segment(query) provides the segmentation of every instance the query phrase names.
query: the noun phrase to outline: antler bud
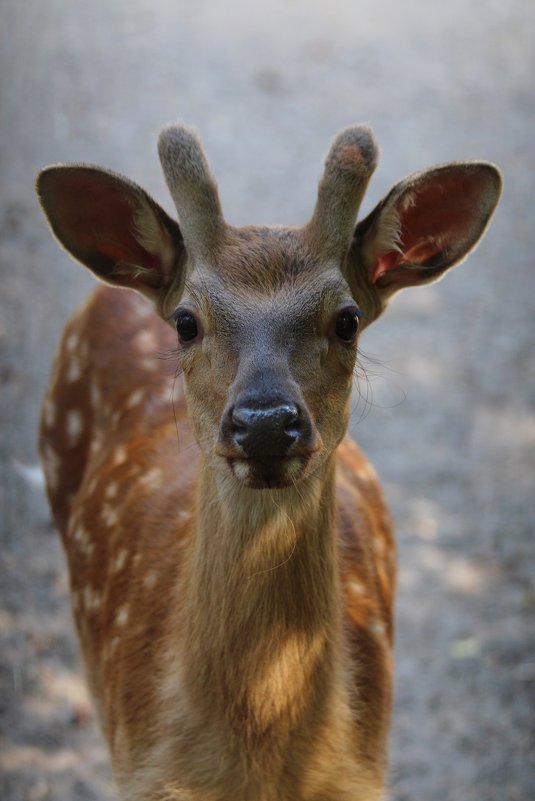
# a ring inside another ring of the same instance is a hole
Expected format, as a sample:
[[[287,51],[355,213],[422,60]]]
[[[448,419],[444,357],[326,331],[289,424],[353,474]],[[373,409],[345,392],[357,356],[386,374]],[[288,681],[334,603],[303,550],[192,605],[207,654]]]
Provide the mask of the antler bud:
[[[204,257],[212,255],[217,250],[225,225],[215,180],[212,175],[200,142],[195,133],[183,126],[177,124],[166,127],[159,136],[158,151],[166,181],[178,212],[180,225],[187,249],[194,255]]]
[[[378,151],[372,132],[367,126],[357,125],[344,130],[336,137],[326,158],[324,172],[319,184],[317,202],[312,218],[306,227],[306,235],[310,240],[314,251],[321,253],[324,258],[340,258],[348,248],[353,234],[357,213],[369,180],[376,166]]]

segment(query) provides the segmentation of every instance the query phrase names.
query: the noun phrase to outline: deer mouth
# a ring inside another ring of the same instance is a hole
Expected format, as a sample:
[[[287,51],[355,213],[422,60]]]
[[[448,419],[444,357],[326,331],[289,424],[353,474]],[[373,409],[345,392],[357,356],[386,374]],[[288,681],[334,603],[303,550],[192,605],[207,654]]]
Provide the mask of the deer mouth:
[[[247,487],[257,489],[280,488],[291,486],[301,479],[306,471],[309,457],[294,456],[268,456],[258,459],[235,457],[227,458],[227,462],[234,477]]]

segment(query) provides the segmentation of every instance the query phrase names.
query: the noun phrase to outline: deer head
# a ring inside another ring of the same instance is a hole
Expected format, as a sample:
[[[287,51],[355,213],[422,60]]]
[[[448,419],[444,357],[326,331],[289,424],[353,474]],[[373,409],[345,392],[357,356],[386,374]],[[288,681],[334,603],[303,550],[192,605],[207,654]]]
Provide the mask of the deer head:
[[[359,125],[339,133],[328,154],[312,218],[303,228],[231,227],[223,217],[217,189],[197,137],[186,128],[174,124],[160,134],[159,152],[164,174],[178,212],[179,225],[140,187],[114,172],[87,165],[61,165],[45,168],[38,177],[37,191],[53,231],[63,246],[105,283],[137,290],[151,300],[160,315],[177,329],[179,358],[196,436],[206,461],[224,478],[252,488],[285,487],[316,473],[331,455],[345,433],[359,333],[382,313],[389,299],[400,289],[434,281],[465,258],[483,235],[501,192],[501,177],[495,166],[482,162],[449,164],[412,175],[397,184],[364,220],[356,224],[357,212],[377,160],[377,147],[369,129]]]

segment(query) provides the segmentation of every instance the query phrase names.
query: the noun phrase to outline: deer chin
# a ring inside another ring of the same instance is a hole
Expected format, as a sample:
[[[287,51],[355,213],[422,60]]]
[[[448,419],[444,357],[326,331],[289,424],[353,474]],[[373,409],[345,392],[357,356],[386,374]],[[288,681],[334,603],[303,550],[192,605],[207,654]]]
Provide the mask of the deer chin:
[[[291,456],[287,457],[273,456],[267,456],[261,460],[246,458],[228,458],[227,462],[234,477],[246,487],[257,489],[283,488],[293,485],[305,475],[309,459],[302,456]]]

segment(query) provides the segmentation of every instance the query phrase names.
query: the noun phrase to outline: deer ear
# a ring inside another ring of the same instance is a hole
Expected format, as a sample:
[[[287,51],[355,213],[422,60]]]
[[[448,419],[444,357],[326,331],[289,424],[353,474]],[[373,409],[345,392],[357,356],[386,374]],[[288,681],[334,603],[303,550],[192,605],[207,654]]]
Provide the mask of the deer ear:
[[[483,162],[446,164],[411,176],[397,184],[369,215],[357,225],[350,254],[350,261],[360,271],[364,270],[364,280],[375,288],[384,301],[396,291],[405,287],[429,283],[441,277],[448,269],[461,262],[477,244],[485,231],[499,199],[502,185],[501,173],[494,165]]]
[[[112,285],[136,289],[153,300],[171,284],[185,255],[182,237],[178,224],[140,187],[119,175],[97,167],[82,165],[59,165],[45,168],[38,176],[36,188],[43,210],[54,233],[62,245],[101,280]]]

